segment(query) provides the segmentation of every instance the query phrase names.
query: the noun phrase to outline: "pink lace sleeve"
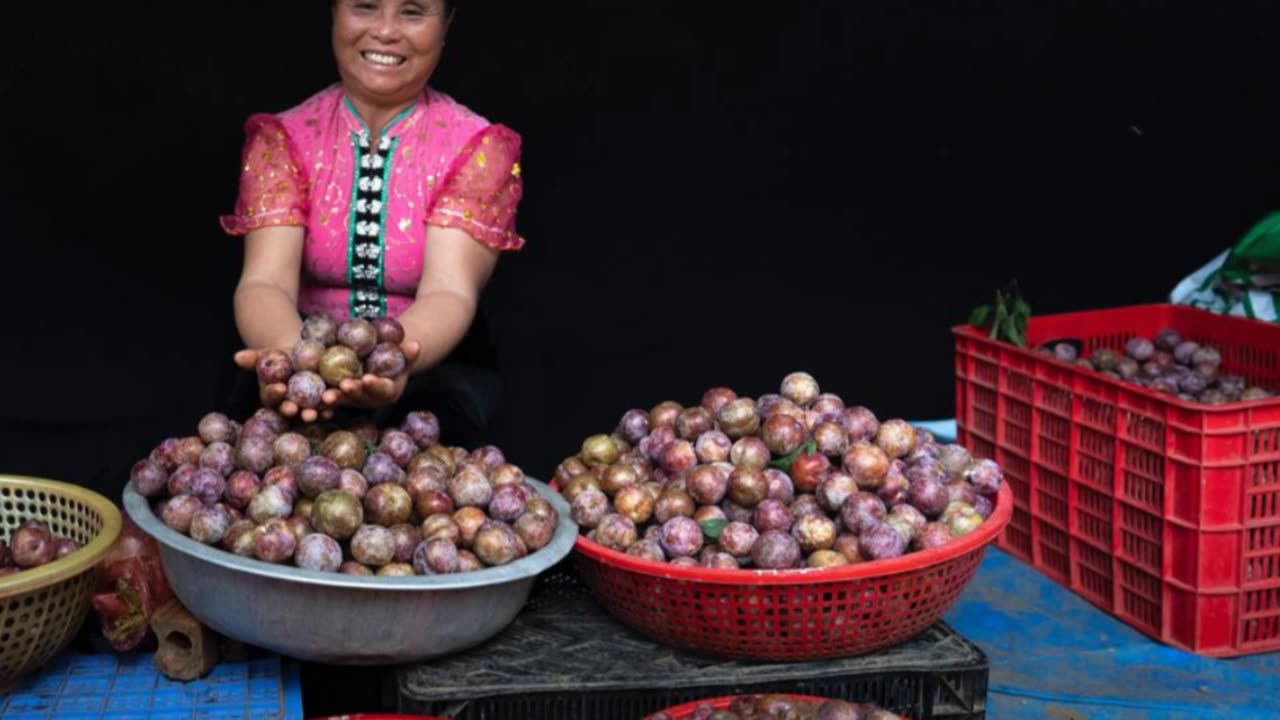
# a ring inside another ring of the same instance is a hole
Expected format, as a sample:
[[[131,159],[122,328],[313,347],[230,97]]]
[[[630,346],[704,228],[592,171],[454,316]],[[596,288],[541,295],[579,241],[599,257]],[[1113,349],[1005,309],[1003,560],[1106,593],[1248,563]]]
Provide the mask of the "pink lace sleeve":
[[[307,185],[297,152],[284,127],[278,119],[268,114],[257,114],[250,117],[245,126],[246,140],[243,149],[239,192],[234,214],[221,217],[221,226],[230,235],[243,235],[252,230],[268,226],[306,225]]]
[[[515,218],[523,187],[519,162],[521,145],[521,137],[509,128],[495,124],[485,128],[468,142],[446,175],[442,190],[426,223],[434,225],[461,228],[479,242],[498,250],[518,250],[524,246],[526,240],[515,232]]]

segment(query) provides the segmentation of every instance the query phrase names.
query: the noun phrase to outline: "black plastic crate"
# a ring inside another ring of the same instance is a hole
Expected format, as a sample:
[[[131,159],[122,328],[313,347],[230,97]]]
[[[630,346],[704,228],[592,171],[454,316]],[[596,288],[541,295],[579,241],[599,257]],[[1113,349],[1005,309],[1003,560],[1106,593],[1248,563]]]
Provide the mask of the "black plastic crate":
[[[484,645],[454,657],[398,668],[396,680],[399,712],[445,716],[459,720],[637,720],[670,706],[717,696],[767,692],[785,692],[874,703],[915,720],[984,720],[990,663],[982,650],[941,621],[913,640],[877,653],[843,660],[781,664],[724,661],[687,654],[652,642],[622,626],[606,614],[572,572],[562,565],[539,580],[527,607],[503,633]]]

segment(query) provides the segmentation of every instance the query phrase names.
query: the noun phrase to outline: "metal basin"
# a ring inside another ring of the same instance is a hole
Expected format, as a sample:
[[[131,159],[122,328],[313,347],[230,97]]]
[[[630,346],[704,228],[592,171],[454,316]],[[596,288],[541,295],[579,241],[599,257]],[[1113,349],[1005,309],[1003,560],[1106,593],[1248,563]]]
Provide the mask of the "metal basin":
[[[561,520],[550,544],[509,565],[450,575],[399,577],[365,577],[311,571],[292,566],[265,563],[202,544],[165,526],[153,513],[148,502],[128,484],[124,493],[125,510],[135,523],[157,540],[165,572],[175,594],[195,617],[222,635],[299,660],[344,665],[386,665],[420,661],[451,654],[478,645],[503,630],[523,608],[537,575],[560,561],[571,551],[578,532],[564,500],[543,483],[530,479],[529,483],[556,508]]]

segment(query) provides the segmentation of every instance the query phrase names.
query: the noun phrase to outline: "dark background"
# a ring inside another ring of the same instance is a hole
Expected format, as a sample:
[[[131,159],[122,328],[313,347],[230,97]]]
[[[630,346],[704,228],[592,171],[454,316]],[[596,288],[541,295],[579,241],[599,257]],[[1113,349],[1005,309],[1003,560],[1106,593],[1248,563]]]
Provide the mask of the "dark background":
[[[1162,300],[1178,280],[1227,247],[1277,202],[1277,8],[1270,2],[1224,3],[1213,9],[1173,10],[1155,3],[985,2],[915,4],[874,0],[771,3],[465,0],[435,86],[524,136],[526,195],[518,221],[529,247],[503,259],[462,359],[495,370],[504,383],[491,438],[532,475],[544,477],[590,433],[610,430],[623,411],[671,399],[693,404],[707,387],[724,383],[749,396],[774,391],[785,372],[804,368],[830,390],[887,416],[940,419],[953,413],[951,327],[1015,277],[1037,314]],[[0,470],[73,480],[118,497],[129,465],[165,436],[192,433],[200,415],[224,404],[237,342],[230,309],[241,244],[221,234],[216,219],[234,204],[243,121],[250,112],[286,110],[335,79],[323,2],[218,1],[13,3],[0,20],[1,227],[4,249]]]

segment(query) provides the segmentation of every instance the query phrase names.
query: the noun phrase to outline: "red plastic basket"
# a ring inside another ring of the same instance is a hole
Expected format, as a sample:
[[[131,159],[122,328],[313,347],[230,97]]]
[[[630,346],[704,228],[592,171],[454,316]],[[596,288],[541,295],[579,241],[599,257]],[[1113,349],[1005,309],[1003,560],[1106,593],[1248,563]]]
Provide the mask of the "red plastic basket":
[[[663,710],[646,717],[644,720],[651,720],[659,714],[664,712],[674,720],[687,720],[698,709],[705,704],[710,704],[715,710],[727,709],[738,696],[727,696],[692,702]],[[826,698],[798,695],[784,695],[787,699],[803,702],[811,702],[815,703],[824,701]]]
[[[1280,398],[1213,406],[1183,401],[987,337],[983,331],[964,325],[955,328],[957,439],[975,454],[997,460],[1014,495],[1014,515],[997,545],[1134,627],[1166,644],[1209,656],[1231,656],[1280,650]],[[1072,338],[1082,341],[1085,354],[1102,347],[1120,350],[1133,335],[1152,337],[1166,326],[1221,351],[1224,369],[1270,387],[1280,386],[1280,326],[1173,305],[1147,305],[1031,318],[1026,331],[1029,349],[1050,340]]]
[[[939,548],[912,553],[896,558],[826,569],[754,570],[687,568],[635,558],[597,544],[580,535],[575,542],[574,563],[579,575],[604,608],[623,624],[661,644],[696,653],[730,659],[769,661],[805,661],[854,656],[894,645],[927,630],[951,606],[977,571],[986,547],[994,541],[1011,517],[1014,502],[1007,483],[998,494],[992,514],[976,531]]]

